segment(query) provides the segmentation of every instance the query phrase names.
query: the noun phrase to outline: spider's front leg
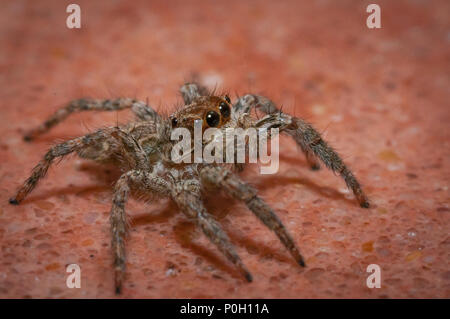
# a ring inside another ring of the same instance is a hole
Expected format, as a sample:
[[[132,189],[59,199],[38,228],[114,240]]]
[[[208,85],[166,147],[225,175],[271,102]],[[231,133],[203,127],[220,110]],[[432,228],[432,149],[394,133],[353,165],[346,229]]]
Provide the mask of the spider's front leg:
[[[343,161],[337,152],[322,138],[320,134],[312,125],[301,119],[278,111],[272,102],[268,99],[264,97],[256,95],[246,95],[238,100],[235,106],[238,111],[248,113],[252,107],[260,107],[264,112],[269,113],[262,121],[273,121],[272,126],[280,127],[280,131],[283,131],[294,137],[298,142],[306,151],[308,156],[314,156],[323,162],[329,169],[338,174],[343,178],[347,185],[353,192],[361,207],[366,208],[370,206],[368,199],[359,183],[353,174]]]
[[[117,111],[131,108],[133,112],[139,120],[148,121],[155,121],[160,118],[156,111],[145,103],[131,98],[119,98],[114,100],[104,99],[106,100],[98,99],[79,99],[71,101],[64,107],[58,110],[52,115],[42,124],[26,133],[24,137],[25,141],[30,141],[42,134],[48,131],[53,127],[64,120],[71,114],[75,112],[86,111]]]
[[[173,191],[172,197],[173,199],[188,218],[194,220],[211,242],[216,245],[219,250],[234,264],[246,279],[249,283],[253,280],[251,274],[245,266],[236,252],[234,247],[226,234],[222,229],[220,225],[206,210],[201,199],[200,195],[197,191],[187,190],[186,187],[179,187]]]
[[[125,241],[127,232],[127,221],[125,209],[125,205],[129,196],[131,188],[167,196],[170,188],[170,183],[158,176],[139,170],[132,170],[122,175],[116,183],[114,192],[110,218],[112,237],[111,245],[114,257],[115,283],[115,293],[120,295],[125,272],[126,260]]]
[[[251,95],[249,94],[239,99],[234,105],[234,109],[240,112],[250,113],[251,108],[257,108],[266,114],[272,114],[277,112],[281,112],[272,101],[265,97],[257,95]],[[283,132],[293,137],[293,138],[304,154],[308,164],[312,170],[320,170],[320,165],[313,152],[305,143],[298,132],[294,130],[287,130]]]
[[[247,206],[269,229],[273,230],[280,240],[300,266],[304,267],[305,265],[304,260],[291,236],[279,218],[267,204],[258,196],[256,190],[246,183],[241,180],[237,175],[223,167],[215,166],[217,167],[205,166],[200,173],[205,185],[215,186],[223,189],[229,194],[235,198],[244,201]]]
[[[330,169],[341,176],[347,185],[353,192],[361,207],[365,208],[369,208],[370,206],[368,199],[359,183],[349,168],[344,163],[337,152],[331,147],[327,143],[321,136],[319,132],[312,127],[312,125],[299,118],[292,117],[292,122],[290,126],[286,128],[287,130],[296,131],[300,138],[304,141],[304,145],[309,149]]]

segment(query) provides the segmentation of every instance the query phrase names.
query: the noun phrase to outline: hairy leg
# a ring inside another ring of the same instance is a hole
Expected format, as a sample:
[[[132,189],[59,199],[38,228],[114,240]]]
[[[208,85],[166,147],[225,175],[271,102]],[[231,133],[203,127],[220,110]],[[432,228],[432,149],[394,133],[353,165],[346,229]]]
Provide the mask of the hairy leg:
[[[99,131],[61,143],[49,149],[40,162],[36,165],[32,171],[31,176],[27,179],[14,197],[10,199],[10,204],[19,204],[35,187],[41,178],[45,176],[48,170],[48,169],[56,158],[65,156],[73,152],[79,152],[84,149],[96,144],[100,141],[104,141],[107,135],[104,129]]]
[[[31,176],[27,179],[14,197],[10,199],[10,204],[19,204],[36,186],[41,178],[45,176],[49,168],[56,158],[61,158],[71,153],[76,152],[82,157],[96,160],[100,160],[99,156],[101,155],[103,160],[105,158],[120,155],[124,160],[128,162],[130,166],[134,165],[139,168],[147,167],[147,162],[143,150],[133,144],[135,141],[118,127],[114,127],[99,130],[93,133],[67,141],[54,146],[48,150],[41,161],[36,165],[32,171]]]
[[[120,128],[116,128],[111,131],[111,136],[117,140],[121,147],[120,153],[123,158],[123,160],[127,163],[128,167],[141,170],[150,170],[149,163],[147,156],[145,152],[142,148],[138,141],[133,137],[133,135]]]
[[[288,250],[300,266],[305,266],[304,260],[292,238],[279,218],[273,211],[257,194],[256,190],[243,181],[236,175],[223,167],[217,167],[205,166],[200,173],[203,181],[208,185],[219,187],[223,189],[235,198],[244,201],[248,208],[270,229],[276,234],[282,243]]]
[[[234,106],[235,109],[244,112],[250,112],[251,108],[257,108],[266,114],[272,114],[276,112],[281,112],[272,101],[265,97],[256,95],[247,95],[242,98],[240,98]],[[310,148],[307,147],[304,142],[300,135],[295,131],[290,131],[288,130],[283,132],[291,136],[300,147],[304,154],[308,164],[312,170],[316,170],[320,169],[319,163]]]
[[[354,193],[361,207],[368,208],[370,205],[367,197],[363,191],[359,183],[350,170],[344,163],[336,151],[325,142],[317,131],[308,123],[298,118],[292,118],[292,123],[286,130],[295,131],[304,142],[304,145],[314,153],[329,169],[338,174],[343,178],[347,185]]]
[[[188,105],[192,103],[194,99],[202,96],[206,96],[210,94],[207,88],[197,83],[193,82],[191,83],[186,83],[180,88],[180,92],[183,98],[185,105]]]
[[[216,245],[219,250],[226,256],[228,260],[232,262],[250,283],[252,280],[252,276],[240,259],[228,237],[219,224],[206,210],[199,195],[194,192],[187,191],[180,188],[178,191],[174,191],[172,197],[177,204],[187,217],[194,220],[211,242]]]
[[[155,120],[159,118],[159,115],[150,107],[143,102],[130,98],[120,98],[112,100],[106,99],[107,100],[95,99],[80,99],[69,102],[66,106],[58,110],[42,124],[36,128],[31,130],[24,135],[24,140],[29,141],[42,134],[48,131],[53,127],[64,120],[71,114],[75,112],[86,111],[116,111],[131,108],[139,120]]]
[[[114,190],[110,219],[112,238],[111,245],[113,253],[114,259],[115,287],[116,294],[120,294],[125,273],[126,261],[125,241],[127,233],[127,221],[125,209],[125,205],[129,196],[131,188],[164,195],[168,194],[170,187],[169,183],[160,177],[138,170],[132,170],[122,175],[116,183]]]
[[[252,107],[259,107],[265,112],[269,114],[262,121],[267,121],[266,126],[280,127],[280,131],[286,132],[295,138],[297,142],[305,151],[308,157],[313,155],[324,163],[329,169],[338,174],[343,178],[347,185],[354,193],[361,207],[366,208],[370,206],[368,199],[352,172],[347,167],[336,151],[323,140],[320,134],[312,125],[301,119],[278,111],[270,100],[264,97],[256,95],[246,95],[238,100],[235,106],[236,112],[248,113]]]

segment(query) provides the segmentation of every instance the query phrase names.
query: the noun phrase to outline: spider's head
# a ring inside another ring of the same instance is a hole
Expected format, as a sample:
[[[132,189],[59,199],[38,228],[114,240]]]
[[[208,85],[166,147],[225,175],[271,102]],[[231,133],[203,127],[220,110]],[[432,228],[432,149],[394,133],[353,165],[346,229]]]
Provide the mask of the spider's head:
[[[169,118],[173,129],[183,127],[193,131],[195,121],[201,121],[203,131],[208,128],[219,128],[225,126],[230,121],[232,109],[231,104],[231,99],[227,96],[222,97],[216,96],[203,96],[194,100],[192,104],[188,105],[172,114]]]

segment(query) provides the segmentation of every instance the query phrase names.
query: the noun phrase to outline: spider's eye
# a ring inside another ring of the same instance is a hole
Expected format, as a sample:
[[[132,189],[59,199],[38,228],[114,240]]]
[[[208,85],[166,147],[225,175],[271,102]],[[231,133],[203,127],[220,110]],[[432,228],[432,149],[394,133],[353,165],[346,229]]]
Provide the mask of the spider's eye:
[[[231,100],[229,96],[227,95],[225,95],[225,100],[229,103],[231,103]]]
[[[220,122],[220,116],[217,112],[213,111],[209,111],[206,115],[206,123],[211,127],[217,127]]]
[[[176,127],[177,123],[178,125],[178,120],[176,118],[172,118],[171,123],[172,123],[172,127]]]
[[[222,115],[223,116],[227,118],[230,116],[230,108],[228,104],[224,102],[221,102],[219,105],[219,109]]]

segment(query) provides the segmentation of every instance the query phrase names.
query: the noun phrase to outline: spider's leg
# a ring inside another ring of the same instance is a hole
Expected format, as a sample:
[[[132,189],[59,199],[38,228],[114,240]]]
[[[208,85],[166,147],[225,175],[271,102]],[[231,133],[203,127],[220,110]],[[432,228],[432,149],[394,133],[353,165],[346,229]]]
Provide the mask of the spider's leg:
[[[244,201],[248,208],[269,228],[274,231],[282,243],[288,250],[300,266],[305,266],[304,260],[291,236],[279,218],[267,204],[258,196],[256,190],[246,183],[241,180],[237,175],[222,167],[217,167],[205,166],[200,173],[203,180],[206,184],[218,186],[237,199]]]
[[[369,208],[370,205],[367,197],[363,191],[359,183],[349,168],[345,164],[337,152],[323,140],[319,132],[312,127],[312,125],[299,118],[292,117],[292,123],[287,128],[287,130],[295,131],[298,136],[303,140],[304,145],[314,153],[329,169],[338,174],[343,178],[347,185],[354,193],[361,207],[365,208]]]
[[[248,113],[251,108],[257,108],[266,114],[272,114],[276,112],[281,112],[281,110],[269,99],[263,96],[255,95],[246,95],[238,100],[234,107],[237,110],[247,110]],[[297,131],[287,130],[282,133],[284,133],[291,136],[300,147],[305,155],[307,162],[311,169],[316,170],[320,169],[320,165],[314,154],[311,149],[307,146]]]
[[[192,83],[186,83],[180,87],[180,92],[183,98],[185,105],[188,105],[192,103],[194,99],[199,98],[197,97],[205,96],[209,95],[209,90],[205,87],[195,82],[190,82]]]
[[[132,104],[131,109],[132,111],[135,115],[138,120],[145,121],[159,121],[161,120],[161,116],[147,103],[140,101],[136,101]]]
[[[116,140],[120,142],[119,143],[121,147],[121,156],[123,156],[130,167],[141,170],[146,170],[150,169],[148,160],[145,152],[142,147],[136,139],[130,134],[124,130],[120,128],[113,128],[111,134]]]
[[[179,190],[173,193],[172,197],[177,204],[187,217],[194,220],[211,242],[216,245],[219,250],[226,256],[228,260],[232,262],[244,276],[248,282],[252,282],[252,276],[245,266],[236,252],[234,247],[226,234],[222,229],[220,225],[206,210],[199,195],[193,192],[183,190]]]
[[[126,262],[125,241],[127,233],[127,221],[125,209],[125,205],[129,196],[130,190],[133,187],[140,190],[144,190],[158,194],[167,195],[169,188],[169,183],[162,178],[139,170],[132,170],[122,175],[116,183],[114,190],[113,200],[110,217],[112,237],[111,245],[114,256],[115,286],[116,294],[120,294],[124,277]]]
[[[24,135],[24,140],[29,141],[42,134],[48,131],[53,127],[64,120],[71,114],[75,112],[86,111],[116,111],[131,108],[139,120],[155,120],[159,118],[159,115],[149,106],[145,103],[131,98],[119,98],[113,100],[105,99],[107,100],[95,99],[80,99],[71,101],[64,107],[58,110],[39,126],[31,130]]]
[[[42,159],[33,169],[30,177],[27,179],[14,197],[10,199],[10,204],[19,204],[35,187],[41,178],[45,176],[48,170],[48,169],[56,158],[65,156],[73,152],[82,152],[82,150],[94,145],[101,141],[104,141],[108,136],[107,129],[103,130],[102,129],[93,133],[57,144],[49,149]]]
[[[294,136],[294,138],[298,145],[300,145],[301,148],[304,153],[308,164],[312,170],[318,170],[320,169],[320,165],[318,161],[311,150],[298,140],[296,136]]]
[[[112,128],[100,129],[93,133],[58,144],[49,149],[42,159],[33,169],[30,177],[24,183],[13,198],[9,199],[11,204],[19,204],[36,186],[40,179],[45,176],[49,168],[56,158],[63,157],[75,151],[80,157],[98,160],[104,160],[119,153],[130,165],[141,169],[145,169],[148,162],[144,152],[136,142],[120,128],[114,127]]]
[[[370,206],[368,199],[359,183],[349,168],[345,164],[337,152],[322,138],[320,134],[312,125],[301,119],[281,112],[274,112],[257,122],[262,123],[267,127],[279,127],[281,131],[290,132],[290,134],[300,140],[303,147],[320,160],[330,169],[341,176],[347,185],[353,192],[361,207],[366,208]],[[243,109],[248,109],[257,105],[262,101],[268,101],[268,99],[260,96],[252,95],[246,95],[238,101],[237,105]],[[270,108],[270,104],[266,103],[261,104],[265,107]]]

